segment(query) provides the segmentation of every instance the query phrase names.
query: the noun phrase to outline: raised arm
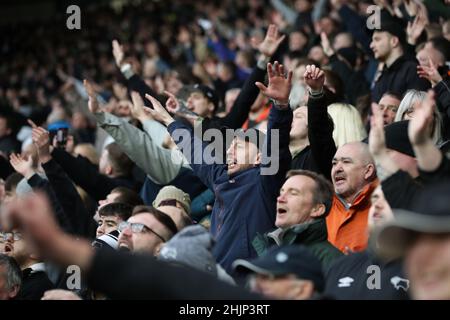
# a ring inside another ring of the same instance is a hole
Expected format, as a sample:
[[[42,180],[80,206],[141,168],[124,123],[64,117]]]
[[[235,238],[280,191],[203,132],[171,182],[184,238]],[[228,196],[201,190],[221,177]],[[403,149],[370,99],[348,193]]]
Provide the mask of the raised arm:
[[[221,175],[226,168],[226,165],[218,165],[214,163],[205,161],[204,150],[208,147],[208,143],[202,141],[201,130],[197,130],[200,132],[194,132],[194,129],[189,125],[180,121],[175,121],[171,115],[166,110],[155,98],[149,95],[146,95],[147,99],[151,100],[154,109],[152,109],[145,107],[148,112],[157,120],[164,124],[167,128],[177,146],[186,158],[194,172],[206,186],[212,189],[213,184],[217,177]],[[176,99],[173,95],[170,99]]]
[[[288,71],[287,78],[285,75],[284,66],[275,61],[273,66],[268,62],[267,70],[269,81],[267,88],[264,84],[257,82],[256,86],[260,89],[262,94],[273,100],[274,106],[270,112],[265,145],[265,149],[262,154],[261,177],[262,184],[267,193],[273,196],[277,195],[280,188],[291,165],[291,154],[289,148],[289,137],[293,116],[292,111],[289,105],[289,96],[292,84],[292,71]],[[277,135],[279,139],[274,139]]]
[[[44,179],[38,175],[36,169],[33,168],[32,161],[33,161],[31,155],[27,158],[22,158],[21,155],[11,154],[10,157],[10,162],[14,169],[23,176],[34,191],[41,191],[45,193],[49,199],[54,213],[60,227],[68,233],[72,233],[73,229],[60,203],[57,198],[55,193],[48,180]]]
[[[127,81],[128,87],[129,92],[135,91],[139,93],[142,99],[145,99],[145,94],[148,93],[155,97],[159,97],[157,93],[149,86],[145,82],[142,78],[135,74],[130,63],[125,62],[125,54],[122,45],[116,40],[112,41],[113,54],[116,64]],[[147,104],[151,106],[150,101],[146,101]],[[160,103],[165,103],[162,99]]]
[[[75,234],[85,237],[90,238],[94,236],[91,231],[94,230],[93,226],[95,222],[89,214],[80,196],[73,183],[65,172],[51,156],[50,149],[49,135],[48,131],[41,127],[37,127],[34,123],[30,122],[33,128],[32,133],[33,142],[38,150],[39,159],[47,177],[53,189],[55,194],[61,205],[70,223]]]
[[[242,89],[229,113],[221,120],[221,126],[225,126],[234,129],[240,128],[246,122],[251,107],[257,98],[260,90],[255,86],[255,82],[263,82],[266,74],[266,68],[267,64],[278,48],[281,43],[284,39],[286,35],[280,35],[276,25],[270,24],[264,39],[261,43],[257,43],[255,39],[252,39],[252,46],[259,51],[260,55],[258,59],[257,65],[245,82]]]
[[[313,160],[317,165],[321,173],[331,181],[331,176],[332,160],[336,151],[335,143],[333,139],[333,131],[334,127],[333,122],[330,118],[327,111],[328,106],[331,102],[331,98],[329,92],[324,88],[325,76],[323,71],[313,65],[307,65],[304,77],[305,81],[309,88],[308,109],[308,136]]]
[[[137,92],[132,92],[132,98],[133,102],[132,113],[136,117],[143,123],[146,130],[151,130],[151,132],[144,132],[126,121],[111,114],[104,112],[99,112],[95,113],[96,120],[100,127],[113,137],[115,141],[130,158],[134,162],[145,172],[152,181],[159,184],[166,184],[171,182],[178,174],[184,161],[180,153],[175,150],[170,150],[163,148],[161,144],[164,137],[168,133],[165,127],[158,122],[152,119],[143,109],[143,100]],[[155,142],[160,140],[160,143]]]
[[[426,98],[422,104],[416,107],[417,113],[410,122],[408,128],[409,137],[415,153],[421,177],[423,178],[425,182],[432,182],[441,180],[450,177],[450,160],[444,156],[440,150],[435,146],[431,138],[431,134],[433,119],[434,121],[433,111],[435,107],[435,102],[434,98],[435,94],[432,90],[429,90]]]

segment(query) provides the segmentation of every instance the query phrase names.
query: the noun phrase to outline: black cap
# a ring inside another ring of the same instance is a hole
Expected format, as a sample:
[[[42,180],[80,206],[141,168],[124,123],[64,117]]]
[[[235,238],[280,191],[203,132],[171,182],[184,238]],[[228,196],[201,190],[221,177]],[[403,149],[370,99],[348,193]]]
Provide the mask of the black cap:
[[[388,12],[384,11],[382,11],[380,17],[380,28],[376,28],[373,32],[387,32],[394,36],[398,37],[399,40],[401,44],[405,44],[406,42],[406,26],[401,19],[394,17],[391,16]]]
[[[322,271],[322,265],[318,258],[306,247],[302,245],[290,245],[281,247],[275,246],[268,250],[266,254],[252,260],[237,259],[233,264],[233,268],[237,271],[245,274],[252,273],[274,276],[279,276],[293,274],[300,279],[313,281],[316,291],[321,292],[324,288],[324,277]]]
[[[212,102],[214,106],[214,110],[218,110],[217,109],[219,105],[219,98],[215,90],[211,88],[208,86],[201,84],[196,84],[191,88],[191,93],[194,92],[201,92],[206,98]]]
[[[377,239],[378,249],[382,255],[394,258],[402,256],[417,236],[419,233],[450,234],[450,183],[446,182],[427,187],[414,201],[410,210],[394,209],[395,219],[382,227],[379,231],[376,238]]]

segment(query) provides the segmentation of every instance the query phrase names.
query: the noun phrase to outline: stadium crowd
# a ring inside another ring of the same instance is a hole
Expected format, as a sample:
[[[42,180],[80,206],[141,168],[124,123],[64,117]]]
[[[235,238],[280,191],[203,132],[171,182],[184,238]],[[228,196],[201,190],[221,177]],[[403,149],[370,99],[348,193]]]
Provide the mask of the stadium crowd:
[[[450,299],[450,0],[252,0],[192,1],[172,0],[129,4],[125,1],[90,3],[82,7],[81,30],[65,30],[65,11],[50,20],[1,26],[0,110],[0,300],[193,299]]]

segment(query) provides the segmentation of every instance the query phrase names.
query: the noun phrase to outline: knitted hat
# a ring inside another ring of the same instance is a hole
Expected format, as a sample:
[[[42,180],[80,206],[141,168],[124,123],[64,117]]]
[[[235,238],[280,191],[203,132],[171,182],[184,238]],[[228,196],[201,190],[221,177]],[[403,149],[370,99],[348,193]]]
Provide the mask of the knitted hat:
[[[118,248],[118,243],[119,231],[115,230],[107,234],[105,234],[97,238],[92,242],[92,246],[95,248],[104,248],[117,250]]]
[[[158,259],[170,262],[174,262],[206,272],[217,276],[217,272],[216,262],[211,252],[214,242],[214,241],[210,233],[203,227],[199,225],[195,225],[186,227],[178,233],[163,246],[159,254]]]
[[[181,204],[188,215],[190,215],[191,209],[191,200],[189,194],[186,193],[179,189],[174,186],[165,186],[160,190],[152,204],[156,208],[158,208],[161,204],[161,202],[168,200],[175,200]]]

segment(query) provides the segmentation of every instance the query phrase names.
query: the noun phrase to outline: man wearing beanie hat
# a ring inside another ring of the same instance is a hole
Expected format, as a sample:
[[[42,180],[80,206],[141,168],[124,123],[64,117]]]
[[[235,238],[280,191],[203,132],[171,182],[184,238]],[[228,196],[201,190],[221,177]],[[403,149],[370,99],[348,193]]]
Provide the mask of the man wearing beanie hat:
[[[188,226],[177,234],[163,246],[158,256],[159,260],[176,263],[208,273],[230,284],[234,284],[234,280],[222,269],[220,265],[216,263],[211,251],[214,244],[214,241],[211,234],[201,225],[195,225],[193,226]]]
[[[318,259],[307,247],[300,245],[291,245],[287,246],[277,247],[272,248],[264,255],[252,260],[237,259],[233,265],[237,272],[248,275],[250,289],[256,293],[260,293],[272,299],[286,299],[305,300],[317,297],[324,289],[324,279],[322,271],[321,263]]]
[[[430,86],[429,82],[425,79],[421,79],[417,74],[417,62],[414,57],[408,56],[405,49],[406,38],[405,29],[399,19],[393,17],[388,14],[381,14],[380,28],[374,30],[370,47],[379,63],[379,72],[375,77],[375,82],[372,91],[372,101],[378,102],[384,93],[388,91],[394,92],[402,96],[408,89],[414,89],[422,91],[426,91]]]
[[[175,223],[178,230],[180,230],[189,225],[192,224],[192,220],[190,216],[191,208],[191,202],[189,194],[185,193],[180,189],[173,186],[166,186],[160,190],[155,199],[153,203],[153,206],[158,209],[170,216]]]

